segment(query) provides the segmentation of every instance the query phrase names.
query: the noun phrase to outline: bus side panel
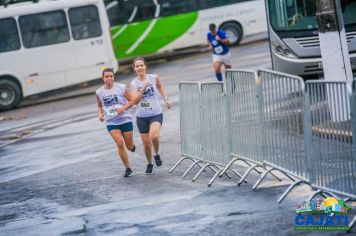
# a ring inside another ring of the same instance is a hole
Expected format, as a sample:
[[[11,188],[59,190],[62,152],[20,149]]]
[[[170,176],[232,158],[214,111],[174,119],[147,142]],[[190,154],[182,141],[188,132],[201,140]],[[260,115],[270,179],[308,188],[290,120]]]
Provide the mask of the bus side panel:
[[[192,26],[196,22],[198,14],[197,12],[192,12],[175,15],[175,16],[162,17],[157,19],[144,21],[131,24],[127,26],[121,26],[122,27],[126,27],[119,36],[115,37],[115,34],[120,30],[115,27],[115,31],[113,31],[116,58],[127,58],[144,55],[153,54],[159,51],[164,51],[167,45],[171,51],[172,47],[168,46],[169,45],[178,38],[186,34],[188,30],[192,35],[189,40],[183,41],[180,42],[178,48],[186,47],[199,44],[202,37],[196,32],[190,30]],[[144,37],[141,35],[147,35]]]
[[[106,14],[104,6],[98,5],[90,5],[88,6],[82,6],[81,8],[69,9],[68,12],[69,17],[81,22],[79,23],[74,23],[70,21],[72,32],[72,39],[68,44],[68,49],[70,56],[66,61],[66,75],[67,85],[71,85],[95,79],[101,77],[101,69],[103,66],[110,67],[117,69],[117,63],[114,64],[115,59],[113,55],[113,50],[109,33],[109,29],[108,20],[103,18]]]
[[[182,48],[200,44],[201,37],[200,32],[196,27],[193,27],[197,21],[198,16],[198,12],[191,12],[177,15],[159,18],[156,23],[147,37],[142,43],[136,50],[135,53],[139,54],[144,51],[147,54],[152,54],[159,51],[171,50],[177,48]],[[175,42],[176,46],[171,43]]]
[[[132,48],[136,41],[138,41],[140,37],[145,31],[149,25],[151,21],[152,20],[147,20],[145,21],[138,22],[128,25],[126,25],[116,26],[112,28],[113,42],[114,47],[115,55],[117,59],[121,59],[126,58],[131,56],[129,50],[132,50]],[[117,33],[121,30],[120,34]]]
[[[8,61],[17,61],[16,65],[8,65],[7,70],[21,71],[18,73],[23,75],[25,87],[24,92],[24,96],[35,94],[55,89],[63,87],[66,85],[64,70],[65,66],[65,62],[68,58],[68,54],[66,50],[67,43],[58,44],[42,47],[19,50],[20,56],[13,53],[8,57]]]
[[[208,26],[210,23],[214,23],[219,26],[225,22],[235,21],[240,23],[243,29],[244,36],[267,32],[267,23],[265,9],[264,0],[258,0],[256,1],[249,1],[208,9],[200,11],[201,15],[200,20],[202,26],[208,33]]]

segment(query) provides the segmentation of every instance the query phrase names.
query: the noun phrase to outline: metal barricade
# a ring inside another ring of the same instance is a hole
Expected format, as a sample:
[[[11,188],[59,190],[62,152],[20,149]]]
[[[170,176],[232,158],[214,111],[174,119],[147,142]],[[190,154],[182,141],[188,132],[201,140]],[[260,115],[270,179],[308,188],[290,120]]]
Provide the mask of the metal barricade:
[[[306,147],[311,158],[309,166],[310,172],[310,179],[312,186],[318,189],[310,198],[318,194],[327,195],[339,194],[356,200],[356,168],[355,149],[353,153],[353,147],[356,148],[352,141],[352,129],[356,130],[355,105],[356,107],[355,91],[351,97],[351,87],[345,82],[310,81],[306,83],[306,98],[307,106],[311,107],[307,118],[310,122],[310,132],[308,133],[310,141]],[[352,120],[350,115],[351,111],[350,102],[352,107]]]
[[[182,158],[171,168],[170,173],[172,173],[177,166],[187,159],[191,160],[194,162],[183,175],[184,178],[192,168],[196,165],[201,165],[199,164],[203,159],[203,149],[201,141],[202,140],[201,125],[201,115],[200,92],[200,82],[182,82],[179,84],[180,98],[179,96],[180,119],[181,154]]]
[[[305,183],[309,184],[309,176],[307,163],[307,159],[305,151],[304,127],[303,123],[304,117],[304,81],[299,77],[273,71],[265,70],[258,70],[261,88],[260,92],[262,107],[262,123],[263,137],[264,163],[269,167],[255,184],[252,188],[255,190],[268,173],[275,170],[281,172],[294,182],[277,201],[281,202],[292,189],[297,185],[301,183]]]
[[[207,168],[211,169],[215,174],[208,185],[209,187],[225,166],[230,159],[230,155],[227,130],[228,130],[225,108],[226,99],[224,89],[224,84],[220,82],[205,83],[193,82],[180,82],[180,116],[181,138],[181,153],[182,157],[172,168],[169,172],[173,172],[176,167],[186,159],[192,160],[193,162],[181,177],[185,177],[195,166],[201,167],[198,173],[192,179],[194,182],[202,172]],[[240,176],[236,171],[232,171],[237,175]],[[226,174],[230,179],[230,176]]]
[[[221,175],[232,166],[235,162],[240,161],[244,163],[249,167],[240,180],[238,186],[242,183],[251,171],[254,170],[258,173],[262,173],[256,168],[263,167],[263,150],[261,110],[262,110],[261,103],[259,102],[260,98],[258,95],[260,87],[258,82],[257,73],[252,71],[242,70],[226,70],[226,82],[227,110],[229,119],[229,139],[231,147],[231,155],[233,158],[227,165],[221,174]]]
[[[229,137],[230,128],[229,125],[229,118],[227,114],[226,99],[224,87],[224,84],[220,82],[211,82],[209,83],[201,83],[201,96],[202,118],[201,120],[202,124],[202,139],[204,150],[204,159],[206,163],[204,167],[199,171],[193,179],[193,182],[206,167],[213,166],[218,168],[215,174],[208,184],[209,187],[219,174],[220,174],[231,159],[231,147]],[[234,170],[230,170],[240,177],[242,176]]]
[[[352,134],[356,135],[356,80],[354,80],[352,84],[352,89],[351,104],[350,102],[351,108],[351,116],[352,130]],[[352,171],[355,172],[356,170],[356,144],[355,140],[356,140],[355,136],[353,136],[352,147]],[[350,223],[348,232],[351,232],[352,228],[356,225],[356,217],[355,215],[353,219]],[[356,179],[354,176],[353,181],[353,186],[355,186],[356,184]],[[356,194],[355,191],[352,193]]]

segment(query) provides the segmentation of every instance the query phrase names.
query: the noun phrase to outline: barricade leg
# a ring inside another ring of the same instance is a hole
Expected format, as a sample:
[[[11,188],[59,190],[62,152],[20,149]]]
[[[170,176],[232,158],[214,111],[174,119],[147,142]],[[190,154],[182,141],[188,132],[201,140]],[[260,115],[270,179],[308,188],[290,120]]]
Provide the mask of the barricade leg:
[[[320,195],[325,198],[329,197],[333,197],[337,199],[341,199],[338,196],[330,192],[327,192],[323,190],[318,189],[320,190],[318,190],[311,195],[307,200],[307,201],[311,201],[311,199],[318,195]]]
[[[222,177],[225,173],[232,165],[235,161],[239,160],[239,158],[236,158],[232,159],[220,173],[219,177]]]
[[[238,172],[233,169],[231,171],[237,175],[240,179],[242,178],[241,174],[238,173]],[[246,180],[242,180],[246,183],[248,182]]]
[[[208,163],[202,167],[197,174],[193,177],[192,181],[194,182],[199,176],[203,171],[205,169],[211,165],[212,164]]]
[[[234,159],[230,161],[220,174],[219,177],[221,178],[225,173],[232,165],[233,163],[237,161],[241,161],[248,165],[250,167],[253,165],[251,164],[247,161],[243,159],[239,158],[234,158]],[[261,172],[256,169],[255,170],[256,172],[260,174],[263,173]]]
[[[212,184],[219,175],[224,169],[222,168],[220,168],[211,179],[208,184],[208,187],[211,187]]]
[[[269,169],[267,169],[257,181],[253,186],[252,188],[254,191],[266,176],[267,174],[273,170],[275,169],[273,168]]]
[[[252,170],[256,170],[256,167],[260,166],[259,164],[255,164],[255,165],[250,166],[248,169],[241,178],[237,185],[240,186],[241,184]]]
[[[285,172],[273,167],[271,168],[266,170],[261,177],[260,177],[252,188],[254,191],[263,180],[266,176],[267,174],[274,170],[277,170],[281,172],[285,175],[290,179],[293,181],[297,181],[289,175],[285,173]]]
[[[347,232],[351,232],[352,228],[355,226],[356,222],[356,216],[355,216],[352,221],[349,225],[349,228]]]
[[[197,161],[194,161],[191,165],[182,176],[183,179],[195,165],[200,165],[198,164],[202,161],[198,160],[195,160]]]
[[[170,169],[169,173],[171,173],[177,168],[179,164],[183,162],[185,159],[189,159],[193,161],[194,163],[195,160],[193,158],[184,156]]]
[[[284,199],[289,193],[290,192],[291,192],[294,187],[302,183],[308,184],[308,185],[310,184],[303,180],[299,180],[295,182],[288,187],[288,188],[282,195],[278,200],[278,203],[281,203]]]
[[[220,171],[220,167],[217,171],[214,167],[215,166],[211,166],[211,165],[207,167],[210,169],[215,173],[219,172]],[[204,169],[204,171],[205,171],[205,170]]]

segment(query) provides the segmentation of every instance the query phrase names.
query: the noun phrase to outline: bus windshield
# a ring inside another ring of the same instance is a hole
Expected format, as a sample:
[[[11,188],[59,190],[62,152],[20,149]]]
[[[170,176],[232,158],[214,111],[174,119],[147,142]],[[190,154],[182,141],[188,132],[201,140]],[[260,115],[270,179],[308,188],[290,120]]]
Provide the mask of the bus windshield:
[[[316,13],[316,0],[271,0],[269,6],[270,21],[272,26],[274,30],[279,31],[302,30],[316,30],[318,27],[315,13]],[[341,0],[341,4],[345,26],[346,25],[356,24],[356,1],[352,0]]]

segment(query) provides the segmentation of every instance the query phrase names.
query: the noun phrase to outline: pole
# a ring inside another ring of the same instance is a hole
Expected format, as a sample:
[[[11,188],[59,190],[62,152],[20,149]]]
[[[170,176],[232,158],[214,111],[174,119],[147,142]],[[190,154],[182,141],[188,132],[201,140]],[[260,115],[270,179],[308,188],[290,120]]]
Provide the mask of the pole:
[[[346,82],[351,85],[353,79],[351,66],[343,19],[341,8],[340,0],[316,0],[317,10],[316,14],[318,25],[318,30],[324,75],[325,81],[337,81]],[[336,122],[350,119],[350,114],[343,114],[340,116],[341,111],[349,111],[350,104],[348,98],[347,92],[342,90],[342,94],[339,94],[342,98],[343,109],[338,106],[336,102],[341,97],[335,97],[337,96],[331,88],[326,90],[329,108],[331,115],[331,119]]]
[[[323,68],[325,80],[333,80],[352,82],[353,78],[346,37],[341,8],[340,0],[316,0],[317,11],[316,13],[319,30],[319,37]]]

